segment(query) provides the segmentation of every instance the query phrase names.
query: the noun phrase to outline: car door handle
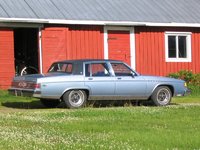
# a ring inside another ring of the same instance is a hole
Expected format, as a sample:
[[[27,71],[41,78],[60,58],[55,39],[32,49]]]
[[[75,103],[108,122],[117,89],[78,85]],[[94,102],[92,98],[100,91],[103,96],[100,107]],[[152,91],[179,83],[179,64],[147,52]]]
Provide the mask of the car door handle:
[[[93,80],[93,78],[88,78],[88,80]]]
[[[123,78],[119,77],[116,79],[120,80]]]

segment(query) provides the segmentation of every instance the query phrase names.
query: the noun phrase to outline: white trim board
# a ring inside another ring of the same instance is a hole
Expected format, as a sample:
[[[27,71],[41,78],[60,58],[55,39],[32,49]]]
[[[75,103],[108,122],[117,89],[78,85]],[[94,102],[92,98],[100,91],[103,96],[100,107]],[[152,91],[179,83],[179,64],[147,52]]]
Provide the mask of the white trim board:
[[[42,30],[43,29],[39,28],[38,36],[39,40],[39,47],[38,45],[39,51],[39,60],[40,64],[39,65],[40,72],[42,75],[43,71],[43,60],[42,55],[43,57],[42,48]]]
[[[134,27],[124,27],[108,26],[104,26],[104,59],[109,59],[108,52],[108,30],[114,30],[129,31],[130,33],[130,51],[131,57],[130,55],[131,67],[134,69],[136,69],[136,57],[135,52],[136,54],[135,47],[135,40]]]
[[[168,22],[164,23],[152,22],[143,22],[125,21],[107,21],[89,20],[74,20],[56,19],[41,19],[35,18],[37,19],[31,18],[6,18],[0,17],[0,22],[5,22],[16,23],[40,23],[57,24],[71,24],[88,25],[97,25],[114,26],[151,26],[168,27],[200,27],[200,23],[184,23]]]

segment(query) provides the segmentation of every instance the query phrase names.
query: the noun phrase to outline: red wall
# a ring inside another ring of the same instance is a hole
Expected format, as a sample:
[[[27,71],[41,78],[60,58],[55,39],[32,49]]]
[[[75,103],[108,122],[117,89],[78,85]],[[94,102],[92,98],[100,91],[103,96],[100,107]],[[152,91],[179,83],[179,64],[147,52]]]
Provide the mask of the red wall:
[[[69,28],[68,37],[68,41],[65,41],[68,43],[67,52],[67,59],[89,59],[93,58],[96,59],[100,59],[104,57],[103,48],[104,50],[103,43],[103,26],[70,26]]]
[[[13,32],[14,31],[10,30],[1,29],[0,32],[0,89],[5,89],[9,87],[11,83],[12,79],[15,74],[14,63],[14,39]]]
[[[62,60],[66,59],[66,43],[67,39],[66,38],[67,28],[61,27],[47,27],[49,28],[45,28],[42,32],[42,58],[43,68],[43,72],[47,72],[48,70],[48,69],[53,62],[58,60]]]
[[[130,65],[131,64],[130,55],[130,33],[129,31],[125,31],[111,30],[113,31],[108,31],[108,45],[109,53],[108,51],[109,59],[123,60],[121,61],[123,61]]]
[[[191,70],[195,73],[200,72],[200,29],[196,28],[170,28],[148,27],[135,27],[136,55],[136,70],[143,74],[162,75],[166,75],[172,72],[176,72],[182,69]],[[48,69],[52,62],[59,60],[71,59],[94,58],[99,59],[104,58],[104,45],[103,26],[70,25],[72,26],[52,27],[45,27],[42,31],[42,45],[43,67],[43,72],[47,72]],[[192,62],[165,62],[165,41],[164,36],[166,31],[192,32]],[[12,29],[8,30],[2,29],[0,31],[0,89],[9,87],[12,79],[15,74],[14,61],[14,38]]]
[[[179,71],[180,70],[191,70],[195,73],[196,73],[200,72],[200,60],[199,62],[200,56],[200,29],[196,28],[170,28],[148,27],[137,27],[135,28],[136,52],[136,70],[141,73],[143,74],[160,75],[164,76],[170,73]],[[192,62],[166,62],[165,59],[165,40],[164,36],[166,31],[187,32],[192,32]]]
[[[42,44],[43,66],[43,72],[47,72],[47,71],[49,67],[52,63],[53,62],[57,60],[63,60],[67,59],[70,60],[74,59],[99,58],[103,58],[104,54],[103,53],[103,27],[101,26],[71,26],[67,27],[46,27],[42,32]]]

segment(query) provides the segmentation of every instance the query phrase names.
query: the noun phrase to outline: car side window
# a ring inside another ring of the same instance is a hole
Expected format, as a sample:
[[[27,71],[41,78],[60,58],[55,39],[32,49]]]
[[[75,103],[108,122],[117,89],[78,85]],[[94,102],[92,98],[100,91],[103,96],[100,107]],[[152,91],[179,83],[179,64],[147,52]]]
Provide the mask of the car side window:
[[[63,70],[67,73],[72,73],[72,64],[68,64],[65,66],[65,70]]]
[[[92,63],[90,64],[86,64],[85,67],[85,73],[86,77],[91,77],[89,76],[94,77],[101,77],[110,76],[109,70],[107,64],[105,63]]]
[[[132,70],[125,65],[126,64],[120,63],[111,63],[113,69],[115,74],[115,76],[132,76]]]

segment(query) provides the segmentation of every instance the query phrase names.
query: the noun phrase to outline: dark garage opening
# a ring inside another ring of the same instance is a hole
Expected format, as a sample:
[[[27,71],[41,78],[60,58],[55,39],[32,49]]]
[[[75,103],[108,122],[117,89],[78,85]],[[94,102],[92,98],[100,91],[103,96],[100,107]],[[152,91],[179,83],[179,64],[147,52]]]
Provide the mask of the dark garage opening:
[[[36,28],[17,28],[15,29],[14,30],[14,49],[15,55],[14,53],[15,59],[15,67],[16,75],[22,75],[29,74],[33,74],[38,72],[38,50],[38,29]]]

